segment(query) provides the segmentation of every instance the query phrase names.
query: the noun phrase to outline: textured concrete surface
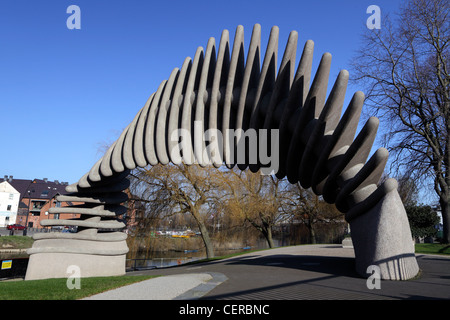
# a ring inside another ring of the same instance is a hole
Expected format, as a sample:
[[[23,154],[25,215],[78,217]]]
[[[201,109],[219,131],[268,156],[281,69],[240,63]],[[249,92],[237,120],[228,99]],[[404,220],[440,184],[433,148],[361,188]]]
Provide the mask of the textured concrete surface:
[[[355,253],[358,258],[356,262],[356,271],[360,274],[366,274],[367,267],[374,265],[380,267],[382,279],[401,280],[409,279],[413,277],[420,271],[414,253],[414,244],[411,238],[411,234],[408,220],[401,200],[396,189],[386,195],[372,208],[365,213],[350,221],[351,231]]]
[[[107,255],[101,255],[59,252],[54,251],[52,252],[44,252],[30,255],[25,280],[33,280],[53,278],[67,278],[73,274],[73,266],[78,270],[76,276],[85,277],[110,276],[116,276],[125,274],[126,254],[109,256]],[[68,251],[67,248],[63,250]]]

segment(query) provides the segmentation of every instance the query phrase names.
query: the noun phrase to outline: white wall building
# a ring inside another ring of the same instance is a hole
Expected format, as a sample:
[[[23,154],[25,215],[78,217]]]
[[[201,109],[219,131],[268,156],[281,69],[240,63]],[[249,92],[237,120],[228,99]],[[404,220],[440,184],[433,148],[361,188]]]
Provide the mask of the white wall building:
[[[20,198],[20,193],[6,181],[0,182],[0,227],[6,227],[7,225],[16,223],[16,219],[17,215]]]

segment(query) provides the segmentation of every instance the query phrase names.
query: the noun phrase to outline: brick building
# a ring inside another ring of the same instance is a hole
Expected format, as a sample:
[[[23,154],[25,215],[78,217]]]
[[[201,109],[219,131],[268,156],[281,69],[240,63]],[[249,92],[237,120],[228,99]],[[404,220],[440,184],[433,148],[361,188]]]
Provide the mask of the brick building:
[[[69,184],[65,182],[51,181],[45,178],[41,179],[28,180],[26,179],[13,179],[11,175],[10,177],[5,176],[4,180],[9,182],[20,194],[19,207],[17,212],[16,221],[12,221],[8,222],[11,224],[17,223],[28,227],[29,228],[44,228],[40,225],[40,221],[47,219],[70,219],[79,218],[80,215],[75,213],[53,214],[48,213],[49,208],[59,206],[63,207],[77,203],[60,202],[56,200],[57,195],[67,194],[65,187]]]

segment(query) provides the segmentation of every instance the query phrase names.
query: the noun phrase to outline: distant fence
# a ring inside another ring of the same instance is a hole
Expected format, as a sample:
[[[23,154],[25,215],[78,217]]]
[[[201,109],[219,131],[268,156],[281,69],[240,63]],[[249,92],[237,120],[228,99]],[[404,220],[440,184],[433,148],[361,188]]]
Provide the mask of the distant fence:
[[[41,228],[30,227],[26,228],[26,233],[40,233],[59,232],[71,232],[72,229],[68,229],[63,227],[55,227]],[[9,230],[8,231],[6,227],[0,227],[0,229],[4,230],[4,235],[6,230],[10,235],[22,235],[24,231],[25,230],[19,230],[17,229],[13,230]]]

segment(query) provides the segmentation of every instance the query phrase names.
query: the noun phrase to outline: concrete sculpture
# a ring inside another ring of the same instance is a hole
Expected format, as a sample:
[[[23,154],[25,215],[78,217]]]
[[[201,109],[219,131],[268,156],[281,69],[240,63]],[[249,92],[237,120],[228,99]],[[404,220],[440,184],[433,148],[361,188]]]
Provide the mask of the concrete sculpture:
[[[136,167],[179,162],[233,166],[238,165],[241,170],[248,168],[255,172],[268,166],[261,161],[250,161],[250,145],[239,151],[236,143],[245,138],[245,132],[255,130],[259,142],[263,141],[261,129],[276,132],[276,144],[270,144],[272,153],[277,152],[279,163],[274,172],[278,178],[286,177],[290,183],[300,182],[304,188],[310,188],[330,203],[335,203],[351,226],[357,272],[368,277],[367,268],[371,265],[379,266],[382,279],[404,280],[415,276],[419,271],[406,213],[397,192],[397,183],[393,178],[379,183],[389,154],[382,147],[369,157],[378,126],[377,118],[370,118],[356,136],[357,127],[364,100],[363,92],[355,92],[345,112],[341,116],[349,73],[344,70],[340,72],[328,97],[326,97],[331,59],[329,52],[323,56],[310,86],[314,42],[307,40],[296,71],[295,63],[298,34],[291,31],[277,74],[278,27],[272,28],[262,64],[260,60],[261,46],[261,27],[255,24],[246,56],[244,50],[244,34],[242,25],[238,27],[231,48],[228,30],[223,31],[218,48],[213,37],[209,40],[205,51],[199,47],[193,59],[187,58],[180,69],[175,68],[167,80],[163,81],[118,139],[98,162],[76,183],[65,188],[71,194],[58,197],[59,201],[85,202],[81,205],[62,208],[52,208],[50,213],[72,212],[81,214],[80,220],[44,220],[41,224],[45,226],[65,225],[78,226],[78,233],[44,233],[35,235],[34,246],[29,250],[30,258],[26,279],[68,277],[68,266],[78,265],[82,277],[125,274],[126,235],[119,231],[125,225],[115,217],[126,210],[121,204],[128,199],[124,191],[128,186],[127,174]],[[231,138],[227,135],[205,139],[195,135],[196,130],[204,134],[208,130],[220,134],[231,130],[239,133]],[[246,152],[245,161],[237,162],[236,152]],[[256,145],[261,149],[270,146],[267,141]],[[191,135],[180,137],[177,132],[181,129]],[[109,232],[98,232],[108,228]]]

